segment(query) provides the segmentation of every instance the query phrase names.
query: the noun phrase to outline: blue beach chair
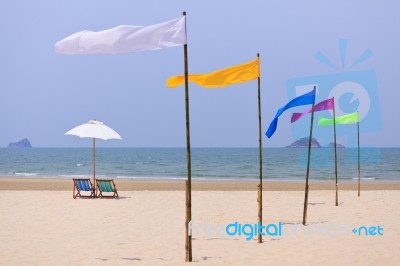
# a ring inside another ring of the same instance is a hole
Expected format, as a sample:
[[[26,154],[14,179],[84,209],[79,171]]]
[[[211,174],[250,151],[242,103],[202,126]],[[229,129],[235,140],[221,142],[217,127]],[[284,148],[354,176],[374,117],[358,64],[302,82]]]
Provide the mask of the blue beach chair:
[[[92,198],[95,197],[94,187],[91,182],[89,178],[73,178],[74,185],[73,192],[73,198],[75,199],[78,197],[88,198]],[[86,194],[82,194],[83,191]]]
[[[119,197],[118,194],[117,189],[116,187],[113,179],[96,179],[96,183],[98,188],[99,193],[98,197],[105,197],[112,198]]]

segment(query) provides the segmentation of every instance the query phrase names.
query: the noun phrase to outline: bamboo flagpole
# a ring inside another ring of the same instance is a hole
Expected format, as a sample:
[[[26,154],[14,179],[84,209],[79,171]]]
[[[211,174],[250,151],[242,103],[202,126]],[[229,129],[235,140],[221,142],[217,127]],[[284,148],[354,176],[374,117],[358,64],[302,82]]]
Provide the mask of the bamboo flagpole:
[[[336,119],[335,110],[335,106],[334,97],[333,100],[333,116],[334,134],[334,155],[335,171],[335,175],[336,193],[335,206],[338,206],[338,179],[337,162],[337,149],[336,132]]]
[[[357,122],[357,130],[358,134],[357,132],[358,138],[357,136],[358,142],[358,197],[360,197],[360,142],[359,125],[359,119]],[[358,116],[359,118],[359,113]]]
[[[304,204],[303,217],[303,225],[306,225],[307,211],[308,204],[309,182],[310,161],[311,150],[312,136],[313,125],[314,115],[314,111],[315,101],[312,105],[311,113],[310,132],[309,136],[308,153],[307,169],[306,174],[305,194]],[[314,85],[314,90],[315,92],[316,88]]]
[[[353,124],[357,123],[357,128],[358,134],[357,132],[358,150],[358,196],[360,196],[360,146],[359,125],[359,113],[357,112],[352,113],[337,117],[335,117],[335,109],[333,109],[334,111],[334,117],[333,119],[325,118],[319,118],[318,124],[322,126],[329,126],[333,124],[334,126],[335,149],[335,162],[336,184],[336,193],[338,194],[338,185],[337,168],[336,147],[336,124]],[[338,206],[338,196],[337,194],[336,197],[336,206]]]
[[[189,227],[191,220],[191,190],[190,165],[189,113],[188,88],[188,81],[193,82],[200,86],[207,88],[218,88],[258,79],[258,107],[259,129],[259,144],[260,148],[259,152],[260,164],[260,183],[258,186],[259,196],[256,198],[259,203],[259,213],[258,211],[259,222],[262,222],[262,198],[261,194],[262,188],[262,160],[261,115],[260,77],[259,54],[257,54],[257,59],[251,61],[221,69],[208,73],[188,75],[187,62],[187,44],[184,45],[185,57],[185,75],[180,75],[172,76],[167,79],[166,83],[169,88],[173,88],[185,84],[186,102],[187,139],[188,155],[188,184],[187,217],[186,221],[187,225],[187,252],[189,255],[189,250],[191,246],[191,239]],[[259,238],[261,236],[259,232]],[[261,237],[260,242],[262,241]]]
[[[261,99],[259,55],[257,53],[257,59],[237,65],[207,73],[199,74],[193,74],[189,75],[187,64],[188,64],[187,53],[187,44],[184,45],[185,65],[185,74],[173,76],[167,79],[166,83],[169,88],[173,88],[185,84],[186,106],[186,120],[188,167],[188,177],[186,209],[186,252],[187,256],[185,260],[190,261],[189,256],[191,248],[191,235],[190,231],[191,219],[191,191],[190,156],[189,110],[188,82],[190,81],[195,83],[199,86],[207,88],[218,88],[240,83],[249,81],[258,78],[258,107],[259,129],[259,144],[260,148],[259,152],[260,164],[260,183],[258,187],[259,196],[257,198],[259,210],[258,212],[259,222],[262,222],[262,160],[261,115]],[[262,242],[261,236],[259,232],[259,241]]]
[[[291,123],[293,123],[305,115],[313,111],[314,113],[320,111],[329,110],[333,110],[333,119],[331,119],[333,122],[334,129],[333,140],[333,151],[334,161],[335,173],[336,195],[336,206],[338,206],[338,183],[337,162],[337,151],[336,130],[336,119],[335,108],[334,97],[331,98],[323,101],[322,101],[314,105],[314,109],[312,111],[312,108],[307,108],[304,112],[300,113],[294,113],[292,114]],[[332,124],[328,124],[324,123],[326,125],[330,125]]]
[[[96,142],[94,137],[93,139],[93,184],[95,188],[94,187],[95,192],[94,197],[97,197],[97,193],[96,178],[96,151],[95,153],[96,146]]]
[[[310,132],[309,136],[308,155],[307,171],[306,175],[305,196],[304,204],[303,219],[303,224],[306,224],[307,209],[308,201],[308,190],[309,186],[308,184],[309,178],[311,146],[312,138],[313,122],[314,118],[315,104],[316,86],[315,85],[312,91],[299,96],[291,100],[285,105],[283,107],[279,108],[274,118],[271,122],[265,134],[270,139],[275,132],[278,124],[278,119],[285,111],[289,109],[297,106],[308,105],[312,104],[311,113]],[[304,112],[300,115],[305,114]]]
[[[261,121],[261,95],[260,74],[258,77],[258,112],[259,132],[259,171],[258,200],[258,220],[260,227],[262,224],[262,180],[263,176],[262,171],[262,142]],[[258,233],[258,243],[262,243],[262,236],[260,230]],[[258,58],[258,61],[260,56],[258,52],[257,56],[257,60]]]
[[[186,228],[185,245],[186,252],[185,253],[185,261],[192,262],[192,239],[191,228],[189,228],[192,223],[191,216],[191,158],[190,135],[189,102],[189,98],[188,67],[188,49],[187,44],[184,44],[184,68],[185,90],[185,102],[186,124],[186,131],[187,153],[187,173],[186,198],[186,219],[185,224]],[[183,12],[183,16],[187,17],[186,16],[186,12]],[[186,18],[185,20],[185,25],[186,23]],[[185,31],[186,29],[186,24],[185,26]]]
[[[188,225],[191,220],[191,165],[190,142],[189,119],[188,73],[187,46],[186,12],[183,12],[183,16],[175,19],[156,24],[145,26],[126,25],[121,25],[110,29],[95,32],[87,30],[75,33],[57,42],[54,47],[56,52],[60,54],[72,55],[97,54],[121,54],[133,52],[138,52],[149,51],[184,45],[185,92],[187,155],[188,179],[188,198],[186,204],[186,241],[188,253],[187,260],[192,261],[191,248],[191,234],[188,230]],[[92,141],[95,149],[95,140]],[[120,139],[119,134],[116,139]],[[123,30],[121,30],[121,26],[123,26]],[[95,166],[95,157],[94,162]]]

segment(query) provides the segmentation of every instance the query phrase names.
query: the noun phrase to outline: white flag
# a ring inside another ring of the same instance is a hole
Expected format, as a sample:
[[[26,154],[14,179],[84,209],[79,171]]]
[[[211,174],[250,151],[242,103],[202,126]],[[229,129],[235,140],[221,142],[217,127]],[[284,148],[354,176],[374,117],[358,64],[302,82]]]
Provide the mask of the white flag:
[[[55,44],[55,52],[63,54],[115,54],[142,51],[156,50],[168,47],[172,47],[186,44],[186,39],[185,16],[163,23],[147,26],[141,26],[123,25],[113,28],[101,31],[95,32],[87,30],[75,33],[63,39]]]

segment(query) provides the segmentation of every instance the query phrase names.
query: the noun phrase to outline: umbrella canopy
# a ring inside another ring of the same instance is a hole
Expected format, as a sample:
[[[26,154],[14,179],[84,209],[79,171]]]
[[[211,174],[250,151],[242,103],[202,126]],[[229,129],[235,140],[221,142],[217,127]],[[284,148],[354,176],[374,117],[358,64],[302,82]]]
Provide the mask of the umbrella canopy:
[[[95,138],[106,140],[111,139],[121,139],[121,136],[115,131],[103,123],[99,121],[94,120],[90,120],[90,121],[74,128],[65,133],[65,135],[73,135],[78,136],[82,138],[93,138],[93,180],[95,188],[95,194],[97,197],[96,174],[95,170],[96,166],[95,152]]]
[[[91,120],[86,123],[76,127],[72,129],[65,133],[67,135],[73,135],[78,136],[82,138],[96,138],[105,140],[112,139],[121,139],[121,136],[115,131],[103,123],[99,121],[93,120]]]

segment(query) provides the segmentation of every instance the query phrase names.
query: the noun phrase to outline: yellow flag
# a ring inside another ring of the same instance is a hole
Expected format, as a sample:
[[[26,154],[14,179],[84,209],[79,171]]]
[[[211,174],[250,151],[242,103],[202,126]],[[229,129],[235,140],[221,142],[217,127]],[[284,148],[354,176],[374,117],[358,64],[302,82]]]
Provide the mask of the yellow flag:
[[[207,88],[215,88],[228,86],[234,84],[245,82],[256,79],[260,76],[259,65],[259,59],[257,59],[238,65],[233,66],[219,70],[206,74],[188,74],[188,80],[195,83],[200,86]],[[183,74],[182,76],[173,76],[167,79],[166,83],[169,88],[174,88],[181,85],[185,82]]]

